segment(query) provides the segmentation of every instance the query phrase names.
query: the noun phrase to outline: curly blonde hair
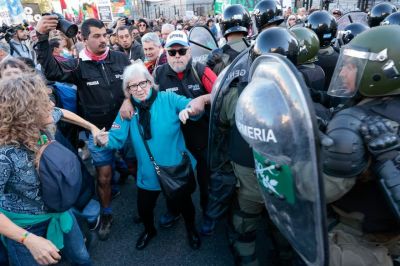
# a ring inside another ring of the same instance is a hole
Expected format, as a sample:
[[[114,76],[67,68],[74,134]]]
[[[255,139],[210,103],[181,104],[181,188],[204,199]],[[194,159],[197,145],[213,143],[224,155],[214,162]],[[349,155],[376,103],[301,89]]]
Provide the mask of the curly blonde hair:
[[[25,74],[17,77],[4,78],[0,80],[0,145],[7,145],[24,146],[33,152],[37,152],[38,148],[37,144],[40,137],[40,131],[43,127],[44,121],[49,115],[53,107],[49,99],[46,86],[43,80],[39,75]]]

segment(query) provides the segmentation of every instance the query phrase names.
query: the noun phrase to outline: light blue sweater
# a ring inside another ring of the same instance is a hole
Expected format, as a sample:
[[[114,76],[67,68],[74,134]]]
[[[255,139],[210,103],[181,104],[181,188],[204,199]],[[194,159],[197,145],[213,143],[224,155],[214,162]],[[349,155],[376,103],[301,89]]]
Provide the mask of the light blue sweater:
[[[151,117],[151,132],[152,138],[147,142],[157,164],[164,166],[171,166],[179,164],[182,159],[182,152],[186,151],[189,155],[194,169],[196,165],[196,161],[186,148],[184,138],[180,127],[179,112],[185,108],[191,99],[176,94],[171,92],[159,92],[150,109]],[[144,145],[138,129],[138,122],[139,116],[137,112],[130,120],[122,120],[119,113],[109,132],[109,141],[106,148],[111,149],[119,149],[123,147],[129,134],[131,138],[138,162],[137,179],[137,183],[138,187],[148,190],[160,190],[160,186],[158,181],[157,176]]]

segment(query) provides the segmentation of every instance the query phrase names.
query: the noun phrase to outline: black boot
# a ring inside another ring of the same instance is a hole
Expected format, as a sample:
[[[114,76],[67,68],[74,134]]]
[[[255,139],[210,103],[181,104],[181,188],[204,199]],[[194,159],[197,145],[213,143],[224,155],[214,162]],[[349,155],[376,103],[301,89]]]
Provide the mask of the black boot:
[[[190,227],[192,228],[187,228],[187,234],[190,247],[195,250],[199,249],[201,245],[201,242],[200,237],[195,227]]]
[[[136,245],[136,249],[141,250],[145,248],[153,237],[155,237],[157,233],[156,230],[148,232],[146,231],[145,231],[141,234],[137,241]]]

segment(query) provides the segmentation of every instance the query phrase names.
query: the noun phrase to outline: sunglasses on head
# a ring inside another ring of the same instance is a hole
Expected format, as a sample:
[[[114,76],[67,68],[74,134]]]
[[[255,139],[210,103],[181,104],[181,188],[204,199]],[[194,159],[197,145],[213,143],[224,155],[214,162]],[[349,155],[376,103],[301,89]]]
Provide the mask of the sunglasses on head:
[[[174,56],[178,53],[180,53],[178,54],[182,56],[186,55],[188,49],[186,48],[182,48],[178,50],[176,50],[172,49],[168,50],[167,51],[170,56]]]

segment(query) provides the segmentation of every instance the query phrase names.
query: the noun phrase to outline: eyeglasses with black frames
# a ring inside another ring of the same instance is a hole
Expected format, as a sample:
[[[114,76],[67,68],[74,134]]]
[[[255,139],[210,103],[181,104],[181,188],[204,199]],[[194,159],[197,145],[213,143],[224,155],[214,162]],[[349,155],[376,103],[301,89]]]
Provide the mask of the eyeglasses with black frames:
[[[147,86],[150,81],[149,80],[145,80],[140,82],[136,84],[127,85],[129,86],[127,87],[129,91],[133,92],[137,92],[140,86],[141,89],[143,89]]]

